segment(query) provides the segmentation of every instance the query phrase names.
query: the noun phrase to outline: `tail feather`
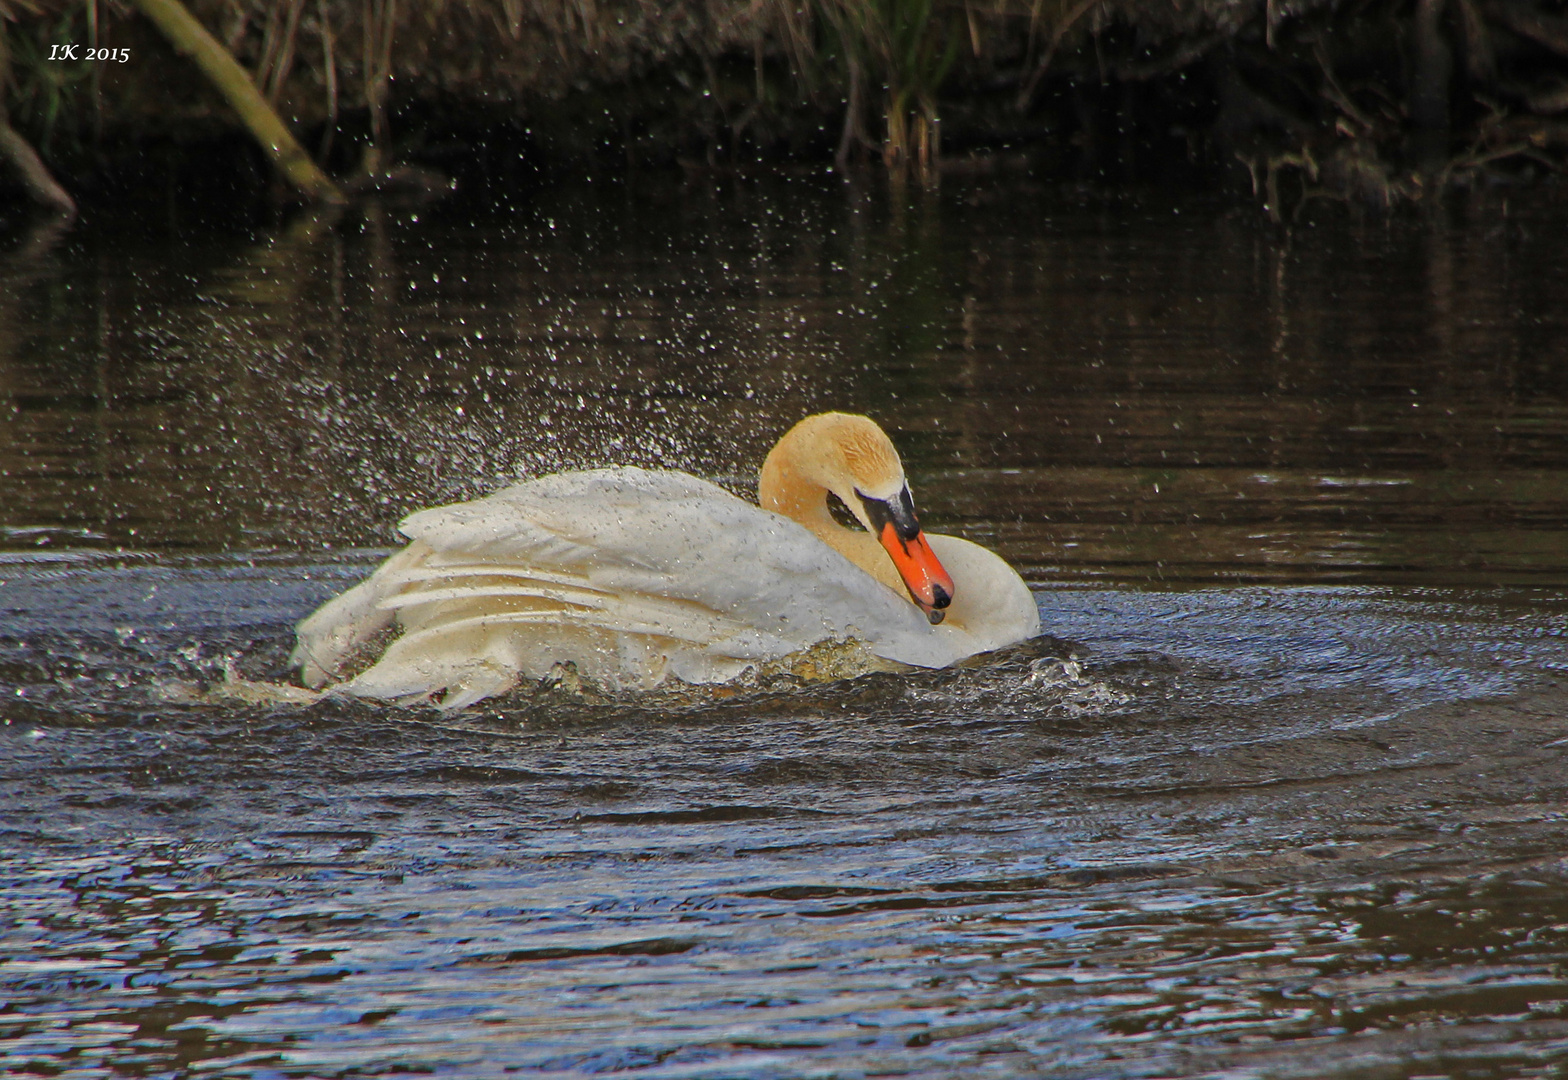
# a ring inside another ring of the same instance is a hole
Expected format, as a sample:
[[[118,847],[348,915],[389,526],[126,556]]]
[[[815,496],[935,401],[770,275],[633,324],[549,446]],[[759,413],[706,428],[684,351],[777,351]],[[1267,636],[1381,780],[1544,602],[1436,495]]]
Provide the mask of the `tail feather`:
[[[479,626],[431,637],[410,644],[407,635],[392,644],[376,664],[343,685],[345,690],[355,695],[412,704],[444,692],[443,708],[454,709],[509,690],[520,677],[514,652],[506,638]]]
[[[290,665],[300,667],[302,680],[307,687],[318,688],[340,676],[343,663],[356,648],[391,626],[394,614],[382,606],[383,602],[401,587],[392,578],[418,563],[429,550],[416,542],[390,558],[367,579],[325,604],[298,625],[296,645],[290,657]]]

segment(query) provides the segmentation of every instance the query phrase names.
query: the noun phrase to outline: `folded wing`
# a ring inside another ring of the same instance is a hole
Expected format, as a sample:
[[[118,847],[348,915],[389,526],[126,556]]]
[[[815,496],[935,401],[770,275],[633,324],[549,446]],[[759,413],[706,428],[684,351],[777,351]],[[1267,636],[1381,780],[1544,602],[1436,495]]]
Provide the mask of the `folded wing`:
[[[607,687],[653,687],[671,676],[690,683],[724,682],[753,666],[827,640],[858,639],[876,656],[923,666],[941,666],[954,658],[947,636],[934,633],[916,607],[859,569],[801,526],[685,473],[616,468],[553,475],[509,487],[486,498],[414,513],[400,524],[412,543],[361,583],[301,623],[295,656],[309,685],[322,685],[395,622],[403,629],[374,665],[347,681],[345,689],[364,696],[400,700],[444,693],[443,706],[460,707],[571,662],[582,676]]]

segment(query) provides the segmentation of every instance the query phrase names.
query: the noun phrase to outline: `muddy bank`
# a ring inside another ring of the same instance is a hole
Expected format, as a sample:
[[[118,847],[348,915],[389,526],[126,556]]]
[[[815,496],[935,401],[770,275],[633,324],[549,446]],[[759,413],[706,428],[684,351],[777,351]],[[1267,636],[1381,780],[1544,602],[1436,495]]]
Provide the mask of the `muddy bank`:
[[[928,179],[946,171],[1026,170],[1042,176],[1135,181],[1181,171],[1256,199],[1277,217],[1317,194],[1381,207],[1421,200],[1451,185],[1529,181],[1559,174],[1568,155],[1568,15],[1552,0],[1374,0],[1370,3],[1102,0],[935,4],[928,0],[813,0],[809,3],[664,0],[472,0],[447,3],[203,0],[189,7],[326,170],[343,177],[365,167],[367,146],[382,160],[428,165],[469,185],[647,169],[722,170],[798,163],[866,164]],[[139,188],[171,189],[199,198],[265,190],[275,181],[265,159],[200,72],[135,7],[11,0],[3,6],[5,107],[14,126],[69,189],[92,200]],[[14,167],[0,181],[6,202],[21,194]]]

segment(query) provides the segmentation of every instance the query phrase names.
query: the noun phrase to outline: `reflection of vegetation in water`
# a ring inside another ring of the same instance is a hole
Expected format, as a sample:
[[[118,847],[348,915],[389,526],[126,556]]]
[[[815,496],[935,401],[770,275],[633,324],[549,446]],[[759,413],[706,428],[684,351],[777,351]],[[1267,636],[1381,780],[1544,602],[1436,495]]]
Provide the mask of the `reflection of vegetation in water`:
[[[940,205],[929,191],[913,197],[895,187],[887,219],[852,233],[848,255],[855,307],[870,318],[858,320],[862,328],[855,341],[879,406],[893,415],[902,410],[898,401],[925,400],[936,392],[930,360],[949,338],[962,301],[948,281]]]
[[[96,238],[50,257],[54,278],[0,291],[0,525],[115,545],[278,546],[388,542],[403,511],[478,495],[521,476],[612,463],[684,468],[745,495],[770,442],[802,414],[832,408],[874,414],[893,431],[926,526],[984,541],[1039,579],[1561,582],[1568,561],[1562,476],[1564,339],[1555,306],[1557,214],[1529,218],[1530,228],[1498,238],[1473,221],[1432,229],[1322,227],[1294,244],[1281,277],[1274,238],[1232,215],[1158,214],[1136,229],[1070,214],[1021,188],[987,207],[915,186],[893,204],[838,181],[682,189],[679,201],[626,200],[618,188],[477,225],[386,206],[328,221],[301,217],[253,246],[123,250]],[[45,533],[14,533],[3,546],[31,546]]]

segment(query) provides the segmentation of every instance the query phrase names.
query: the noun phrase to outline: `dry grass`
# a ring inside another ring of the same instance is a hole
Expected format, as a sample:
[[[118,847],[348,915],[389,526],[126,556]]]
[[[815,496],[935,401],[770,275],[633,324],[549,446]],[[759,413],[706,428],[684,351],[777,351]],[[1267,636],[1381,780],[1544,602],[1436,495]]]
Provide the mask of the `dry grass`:
[[[727,125],[732,141],[762,113],[805,112],[838,124],[838,157],[877,154],[895,170],[932,164],[939,150],[942,95],[991,93],[1020,115],[1041,109],[1050,87],[1149,83],[1182,71],[1200,73],[1218,102],[1210,153],[1228,161],[1238,150],[1270,191],[1287,175],[1312,185],[1338,175],[1345,190],[1375,188],[1381,201],[1421,192],[1400,156],[1413,125],[1428,123],[1414,106],[1418,12],[1429,12],[1423,33],[1451,55],[1454,139],[1447,179],[1525,156],[1554,169],[1561,159],[1568,105],[1568,22],[1548,0],[1453,0],[1434,24],[1430,4],[1383,0],[1338,7],[1329,0],[341,0],[187,0],[196,14],[251,72],[262,91],[297,128],[324,130],[323,154],[346,114],[387,143],[387,103],[425,98],[549,108],[547,103],[621,91],[635,109],[638,80],[673,79],[689,100],[665,97],[655,105],[693,124]],[[216,111],[193,81],[176,101],[173,58],[159,55],[137,16],[119,0],[0,0],[0,73],[13,116],[41,144],[100,109],[177,116]],[[42,60],[51,41],[87,39],[136,43],[135,62],[111,73],[121,91],[99,94],[98,73]],[[707,118],[726,75],[750,69],[717,121]]]

